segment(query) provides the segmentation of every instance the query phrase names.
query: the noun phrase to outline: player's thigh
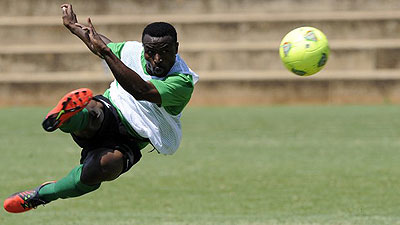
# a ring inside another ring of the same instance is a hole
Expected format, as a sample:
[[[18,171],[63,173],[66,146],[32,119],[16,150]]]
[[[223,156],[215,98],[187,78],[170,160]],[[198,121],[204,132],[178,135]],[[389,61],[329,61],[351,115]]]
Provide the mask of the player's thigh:
[[[116,179],[122,172],[124,168],[124,156],[122,152],[118,150],[114,149],[104,148],[95,149],[90,151],[86,157],[83,163],[83,168],[81,177],[81,181],[86,184],[90,185],[92,184],[96,184],[100,183],[104,181],[110,181]]]
[[[103,110],[104,106],[99,102],[94,100],[90,102],[86,108],[88,111],[88,122],[86,127],[82,130],[74,132],[74,135],[80,138],[85,138],[85,139],[94,137],[96,135],[102,124],[104,119],[104,112]]]

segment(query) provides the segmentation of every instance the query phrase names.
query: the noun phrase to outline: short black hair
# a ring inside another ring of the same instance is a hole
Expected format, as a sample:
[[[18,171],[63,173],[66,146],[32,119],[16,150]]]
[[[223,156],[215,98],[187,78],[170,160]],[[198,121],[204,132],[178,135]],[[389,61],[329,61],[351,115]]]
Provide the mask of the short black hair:
[[[177,33],[175,29],[171,24],[164,22],[153,22],[155,23],[148,24],[144,29],[142,35],[142,39],[143,41],[143,37],[147,34],[152,37],[161,37],[170,36],[172,37],[174,42],[177,42]]]

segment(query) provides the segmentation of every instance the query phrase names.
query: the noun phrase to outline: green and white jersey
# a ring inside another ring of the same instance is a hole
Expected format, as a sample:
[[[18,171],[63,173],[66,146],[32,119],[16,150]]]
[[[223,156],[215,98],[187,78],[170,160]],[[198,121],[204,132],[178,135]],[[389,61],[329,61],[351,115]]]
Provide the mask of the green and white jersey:
[[[166,77],[161,78],[154,76],[150,76],[145,69],[144,49],[142,43],[134,41],[119,43],[109,43],[108,46],[116,56],[120,58],[123,63],[138,74],[144,80],[153,83],[161,96],[162,102],[160,106],[150,102],[136,99],[122,88],[115,79],[111,84],[109,90],[109,98],[114,105],[119,111],[123,121],[126,121],[129,125],[128,130],[133,129],[139,135],[144,138],[148,138],[154,147],[162,154],[173,154],[178,148],[180,144],[182,136],[180,117],[183,109],[189,101],[195,84],[198,80],[198,75],[192,71],[178,54],[176,56],[176,61]]]

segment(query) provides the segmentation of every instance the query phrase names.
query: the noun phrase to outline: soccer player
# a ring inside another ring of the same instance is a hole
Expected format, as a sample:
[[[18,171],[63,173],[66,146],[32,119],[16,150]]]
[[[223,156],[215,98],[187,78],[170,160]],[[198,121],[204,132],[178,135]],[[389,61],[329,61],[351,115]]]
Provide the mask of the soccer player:
[[[173,154],[177,149],[181,140],[181,127],[180,120],[181,112],[190,100],[194,86],[198,79],[198,75],[192,71],[178,54],[178,46],[176,30],[172,25],[162,22],[151,23],[144,28],[142,35],[142,43],[133,41],[114,43],[104,36],[97,33],[89,17],[87,26],[79,24],[76,16],[70,4],[62,4],[63,24],[75,35],[82,40],[93,53],[105,60],[112,72],[115,79],[103,95],[92,96],[91,90],[83,88],[71,92],[65,95],[47,115],[42,124],[43,128],[50,132],[59,128],[62,132],[70,133],[75,142],[82,148],[80,165],[72,169],[68,175],[57,181],[46,182],[34,189],[13,194],[4,201],[4,207],[8,212],[17,213],[24,212],[55,200],[80,196],[98,189],[102,182],[114,180],[127,171],[140,160],[141,156],[140,150],[150,143],[160,154]]]

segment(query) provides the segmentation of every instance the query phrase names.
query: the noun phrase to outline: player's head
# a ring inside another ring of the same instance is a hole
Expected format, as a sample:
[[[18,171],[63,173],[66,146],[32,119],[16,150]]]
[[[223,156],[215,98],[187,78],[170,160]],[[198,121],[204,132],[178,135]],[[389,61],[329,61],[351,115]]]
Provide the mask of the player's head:
[[[143,31],[142,36],[142,41],[144,49],[144,55],[146,62],[146,69],[149,74],[157,76],[162,77],[166,76],[174,64],[179,44],[177,41],[177,33],[175,29],[171,24],[163,22],[155,22],[147,25]]]

